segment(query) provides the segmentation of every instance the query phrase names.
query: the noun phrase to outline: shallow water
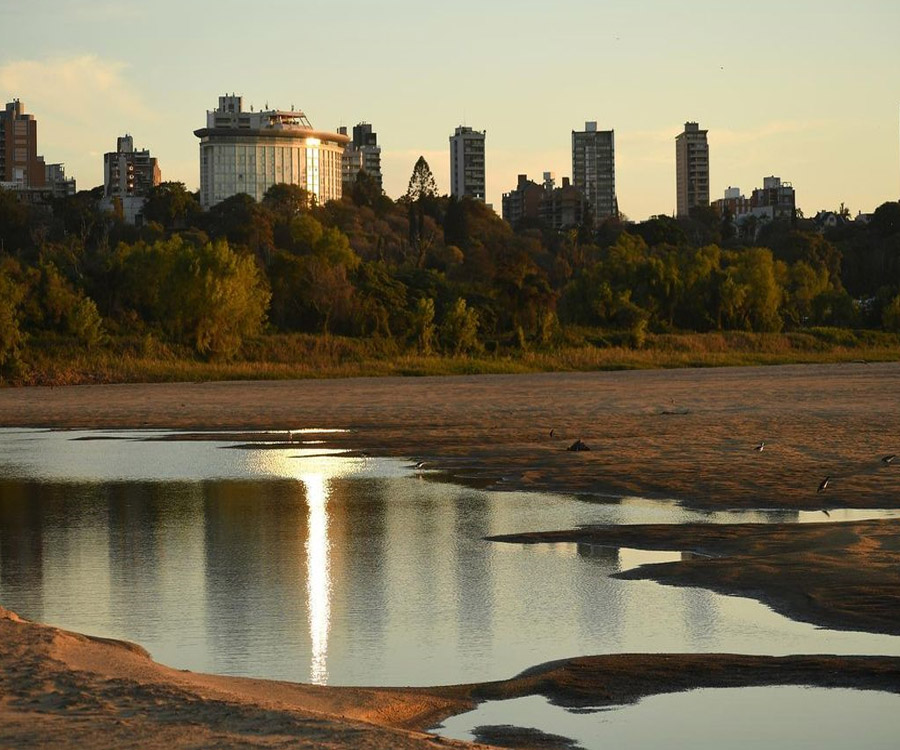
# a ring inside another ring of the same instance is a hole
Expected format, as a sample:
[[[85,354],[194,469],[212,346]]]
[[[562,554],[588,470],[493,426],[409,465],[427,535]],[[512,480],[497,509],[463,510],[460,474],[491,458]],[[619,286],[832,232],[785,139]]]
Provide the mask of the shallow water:
[[[900,736],[900,696],[881,692],[784,686],[733,689],[705,689],[648,697],[635,704],[594,711],[571,711],[552,705],[540,696],[489,702],[470,712],[450,718],[433,731],[449,738],[472,741],[475,727],[508,725],[536,729],[570,739],[586,750],[663,747],[670,749],[699,750],[726,748],[734,750],[765,748],[772,750],[813,750],[855,748],[859,750],[895,750]]]
[[[614,652],[875,653],[900,655],[899,637],[820,630],[779,616],[757,602],[694,589],[611,579],[608,575],[658,558],[656,553],[572,544],[519,546],[486,542],[484,536],[595,523],[765,520],[763,513],[706,514],[636,498],[605,505],[568,496],[479,491],[422,479],[406,462],[345,456],[310,445],[244,448],[222,441],[144,441],[148,433],[98,433],[0,429],[0,602],[26,617],[93,634],[137,641],[163,663],[191,670],[335,684],[434,684],[502,679],[543,661],[577,655]]]

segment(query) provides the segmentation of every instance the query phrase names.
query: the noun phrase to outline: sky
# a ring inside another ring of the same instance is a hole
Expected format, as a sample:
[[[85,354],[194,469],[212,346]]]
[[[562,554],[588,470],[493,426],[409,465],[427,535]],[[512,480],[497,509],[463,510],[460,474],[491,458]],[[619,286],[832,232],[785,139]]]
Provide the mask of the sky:
[[[0,99],[19,98],[38,121],[39,150],[48,162],[63,162],[82,190],[102,183],[103,156],[125,132],[158,158],[163,178],[199,188],[199,140],[193,135],[223,93],[239,93],[248,106],[303,110],[317,130],[370,121],[381,145],[385,192],[395,199],[404,193],[416,158],[425,155],[441,192],[449,192],[449,137],[461,123],[486,132],[487,199],[499,213],[502,193],[514,189],[520,172],[539,182],[544,170],[571,176],[571,132],[590,120],[615,131],[617,192],[620,210],[634,221],[675,211],[675,137],[690,120],[709,130],[711,200],[733,185],[748,195],[770,174],[794,184],[798,205],[807,215],[844,204],[854,215],[900,197],[900,3],[895,0],[806,0],[724,3],[705,0],[507,0],[430,3],[423,0],[343,0],[189,0],[0,0]]]

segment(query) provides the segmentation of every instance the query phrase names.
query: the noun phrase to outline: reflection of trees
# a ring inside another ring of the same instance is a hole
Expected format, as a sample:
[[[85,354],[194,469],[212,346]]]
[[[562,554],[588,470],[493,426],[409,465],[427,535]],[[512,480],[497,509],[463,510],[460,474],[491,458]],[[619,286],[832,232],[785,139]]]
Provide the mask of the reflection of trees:
[[[307,536],[307,508],[302,484],[298,482],[234,482],[210,482],[204,485],[206,606],[207,610],[207,633],[213,649],[224,660],[220,667],[227,672],[259,673],[265,670],[264,662],[270,658],[273,671],[289,672],[297,679],[308,679],[307,665],[295,663],[298,651],[309,652],[306,610],[306,566],[304,546]],[[272,625],[284,621],[292,624],[281,629]]]
[[[43,580],[43,559],[44,507],[41,501],[42,486],[33,482],[13,482],[0,480],[0,589],[3,604],[29,618],[42,619],[42,612],[35,607],[40,605],[40,597],[33,597],[33,603],[27,612],[22,609],[23,595],[40,592]]]
[[[491,501],[484,493],[467,493],[458,498],[454,506],[455,514],[455,535],[460,541],[456,546],[457,550],[464,546],[467,554],[457,554],[454,560],[458,601],[457,614],[458,630],[464,640],[479,637],[488,639],[484,646],[490,648],[490,640],[493,635],[493,577],[490,563],[491,543],[482,540],[492,533],[488,509]],[[480,540],[480,543],[467,543],[461,540]]]
[[[185,627],[196,628],[196,620],[203,618],[202,597],[197,596],[202,581],[196,572],[202,523],[199,485],[187,482],[177,483],[130,482],[105,485],[103,491],[108,510],[110,590],[110,605],[114,617],[123,621],[123,631],[147,644],[163,642],[164,646],[171,644],[170,629],[164,625],[174,619],[185,623]],[[158,645],[154,655],[162,659]]]

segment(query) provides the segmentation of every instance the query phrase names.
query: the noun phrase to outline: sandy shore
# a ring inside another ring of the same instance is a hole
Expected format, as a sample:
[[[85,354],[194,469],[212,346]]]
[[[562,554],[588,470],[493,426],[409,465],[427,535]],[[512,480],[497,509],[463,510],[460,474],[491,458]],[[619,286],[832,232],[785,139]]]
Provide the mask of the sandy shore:
[[[881,463],[881,456],[900,451],[900,364],[439,378],[92,386],[0,390],[0,426],[270,430],[310,427],[350,429],[327,437],[329,445],[424,460],[460,480],[487,486],[673,498],[697,507],[873,508],[900,507],[900,466]],[[586,702],[622,701],[653,692],[723,684],[836,684],[898,690],[897,659],[810,657],[795,661],[762,657],[626,656],[574,660],[515,682],[418,691],[333,689],[188,674],[153,664],[141,650],[29,624],[3,612],[0,639],[0,746],[208,747],[412,747],[453,746],[418,730],[483,698],[540,692],[565,703],[574,691]],[[882,521],[839,526],[710,529],[702,527],[587,530],[593,543],[659,547],[713,551],[716,559],[654,567],[656,579],[757,596],[790,615],[832,626],[896,632],[900,616],[899,522]],[[574,454],[564,449],[579,438],[593,450]],[[833,477],[825,493],[815,491],[825,475]]]
[[[700,687],[734,687],[790,684],[900,691],[900,658],[811,656],[768,657],[713,654],[661,655],[619,655],[577,658],[536,667],[515,678],[497,682],[426,689],[333,688],[183,672],[154,663],[140,646],[80,635],[25,621],[0,607],[0,746],[22,748],[133,748],[168,750],[172,748],[338,748],[405,749],[482,747],[437,737],[419,731],[444,717],[473,707],[478,701],[542,695],[559,705],[574,707],[630,703],[646,695]]]

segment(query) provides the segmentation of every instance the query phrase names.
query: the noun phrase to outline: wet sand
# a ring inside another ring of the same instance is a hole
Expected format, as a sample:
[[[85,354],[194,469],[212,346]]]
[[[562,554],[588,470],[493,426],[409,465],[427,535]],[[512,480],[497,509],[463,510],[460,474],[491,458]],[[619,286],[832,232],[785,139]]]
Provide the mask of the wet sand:
[[[869,508],[900,507],[900,464],[883,464],[880,457],[900,451],[900,364],[844,364],[739,369],[401,379],[86,386],[0,390],[0,426],[261,430],[319,427],[351,430],[322,436],[327,445],[423,461],[460,481],[517,489],[672,498],[694,507]],[[576,659],[516,680],[487,685],[412,691],[319,688],[185,673],[152,664],[138,648],[105,643],[22,622],[6,614],[0,621],[0,667],[4,688],[0,703],[0,740],[16,746],[269,747],[409,747],[454,746],[415,732],[482,699],[527,689],[570,701],[575,685],[589,704],[627,701],[643,694],[719,684],[828,684],[896,690],[900,682],[897,659],[804,657],[798,661],[763,657],[640,655]],[[653,567],[629,574],[759,597],[787,614],[824,625],[893,632],[900,621],[900,521],[881,521],[810,527],[641,527],[576,531],[595,535],[572,541],[712,552],[716,558]],[[592,449],[578,453],[564,450],[578,438]],[[824,494],[815,490],[826,474],[833,478]]]

